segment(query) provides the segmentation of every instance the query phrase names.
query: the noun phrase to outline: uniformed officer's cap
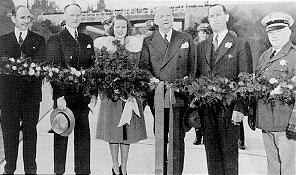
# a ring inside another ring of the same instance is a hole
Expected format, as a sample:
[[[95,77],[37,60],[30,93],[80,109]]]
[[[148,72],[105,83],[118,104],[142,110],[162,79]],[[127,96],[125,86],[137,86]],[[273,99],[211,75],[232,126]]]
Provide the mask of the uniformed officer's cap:
[[[287,27],[291,27],[293,25],[294,21],[294,20],[289,14],[282,12],[274,12],[269,14],[262,19],[261,24],[266,27],[266,31],[268,32],[269,31],[281,29]]]

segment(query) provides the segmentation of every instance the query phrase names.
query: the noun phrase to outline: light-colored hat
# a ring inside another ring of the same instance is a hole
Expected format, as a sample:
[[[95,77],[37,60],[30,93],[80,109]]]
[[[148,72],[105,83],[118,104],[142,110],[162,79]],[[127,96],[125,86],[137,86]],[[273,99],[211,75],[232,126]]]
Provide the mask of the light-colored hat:
[[[51,126],[54,132],[62,136],[69,136],[73,130],[75,125],[75,119],[72,111],[68,108],[61,110],[57,108],[53,110],[50,116],[50,118]]]
[[[293,25],[294,21],[294,20],[289,14],[282,12],[274,12],[269,14],[262,19],[261,24],[266,27],[266,31],[268,32],[269,31],[281,29],[287,27],[291,27]]]

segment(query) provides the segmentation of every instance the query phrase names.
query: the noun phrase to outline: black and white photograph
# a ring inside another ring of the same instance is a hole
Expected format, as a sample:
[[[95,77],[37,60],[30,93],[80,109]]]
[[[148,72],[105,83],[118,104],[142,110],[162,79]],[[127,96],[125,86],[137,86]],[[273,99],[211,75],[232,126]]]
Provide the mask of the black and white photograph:
[[[227,0],[38,0],[0,0],[0,174],[61,175],[205,175],[296,175],[296,1],[267,0],[247,0],[241,1]]]

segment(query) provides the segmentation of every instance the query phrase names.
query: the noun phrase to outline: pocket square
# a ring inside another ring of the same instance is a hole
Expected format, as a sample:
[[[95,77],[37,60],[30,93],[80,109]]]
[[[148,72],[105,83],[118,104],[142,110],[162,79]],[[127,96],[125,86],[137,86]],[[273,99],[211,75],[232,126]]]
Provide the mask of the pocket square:
[[[91,44],[89,44],[88,43],[87,48],[91,48]]]
[[[229,53],[228,58],[233,58],[233,55],[230,55]]]
[[[185,44],[184,42],[181,46],[181,49],[186,48],[190,47],[189,46],[189,43],[187,41]]]

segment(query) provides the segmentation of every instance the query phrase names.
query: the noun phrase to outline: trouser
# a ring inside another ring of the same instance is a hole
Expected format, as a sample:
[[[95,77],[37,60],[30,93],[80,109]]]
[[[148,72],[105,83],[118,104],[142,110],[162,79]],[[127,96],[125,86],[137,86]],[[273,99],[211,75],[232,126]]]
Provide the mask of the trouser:
[[[16,168],[18,154],[19,138],[19,133],[21,129],[23,133],[23,156],[24,170],[26,174],[36,174],[37,169],[36,160],[35,162],[36,156],[37,132],[36,127],[39,117],[39,113],[40,103],[35,101],[22,101],[20,102],[16,100],[16,102],[7,104],[3,104],[1,107],[1,123],[3,135],[5,154],[6,163],[4,167],[5,172],[9,174],[13,174],[15,172]],[[22,124],[20,127],[20,122]]]
[[[88,115],[90,110],[87,108],[82,108],[78,105],[72,104],[67,104],[67,105],[74,115],[75,120],[74,135],[74,172],[77,174],[91,174],[90,167],[90,132]],[[54,134],[54,172],[57,174],[64,174],[65,170],[66,157],[67,151],[68,137],[61,136],[55,133]]]
[[[241,146],[245,146],[245,140],[244,127],[243,122],[239,122],[240,126],[239,125],[240,129],[239,142],[239,143]]]
[[[232,110],[216,111],[210,108],[204,108],[201,116],[202,118],[202,125],[204,132],[204,141],[206,152],[207,161],[208,169],[208,175],[238,175],[238,144],[237,146],[239,135],[239,126],[232,125],[231,120]]]
[[[288,140],[286,137],[286,132],[276,132],[262,131],[262,134],[266,153],[267,157],[267,174],[271,175],[275,174],[282,175],[289,175],[296,174],[295,169],[295,141],[293,140]]]

